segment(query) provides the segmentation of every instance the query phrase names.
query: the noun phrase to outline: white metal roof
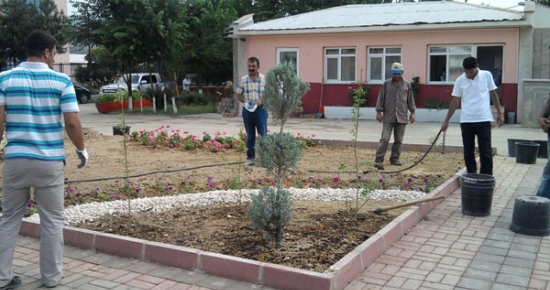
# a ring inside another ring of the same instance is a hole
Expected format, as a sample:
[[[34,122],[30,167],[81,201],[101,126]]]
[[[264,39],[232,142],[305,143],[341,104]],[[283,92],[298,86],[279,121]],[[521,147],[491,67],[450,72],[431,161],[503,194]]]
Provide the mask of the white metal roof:
[[[450,1],[443,1],[439,2],[413,2],[401,3],[350,5],[335,7],[257,23],[240,28],[238,32],[251,32],[284,31],[288,32],[302,30],[341,28],[380,27],[394,26],[448,24],[487,22],[519,21],[524,19],[525,13],[521,11]]]

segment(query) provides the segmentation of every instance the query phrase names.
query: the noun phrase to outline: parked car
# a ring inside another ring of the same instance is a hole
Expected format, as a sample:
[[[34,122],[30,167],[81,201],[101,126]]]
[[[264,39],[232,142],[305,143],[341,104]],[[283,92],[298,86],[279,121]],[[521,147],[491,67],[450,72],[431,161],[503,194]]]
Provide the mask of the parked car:
[[[76,95],[79,104],[84,104],[88,103],[92,96],[90,91],[81,85],[77,84],[74,84]]]
[[[158,89],[164,89],[165,84],[158,73],[133,73],[131,76],[131,83],[132,91],[141,93],[142,94],[151,88]],[[119,80],[111,84],[103,86],[100,89],[99,95],[101,96],[105,94],[111,94],[115,93],[119,91],[123,91],[127,90],[128,85],[122,76]]]

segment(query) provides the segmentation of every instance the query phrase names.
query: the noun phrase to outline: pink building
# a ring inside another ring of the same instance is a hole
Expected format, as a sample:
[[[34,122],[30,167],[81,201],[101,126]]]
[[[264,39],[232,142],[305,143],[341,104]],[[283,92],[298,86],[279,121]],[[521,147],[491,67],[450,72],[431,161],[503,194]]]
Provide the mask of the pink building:
[[[523,79],[550,79],[550,19],[550,7],[527,1],[523,11],[512,10],[448,1],[435,2],[349,5],[306,13],[253,24],[252,15],[244,16],[233,23],[234,63],[235,80],[246,73],[246,60],[250,55],[260,58],[263,73],[281,61],[289,61],[295,65],[298,76],[310,84],[311,90],[303,98],[303,111],[318,112],[325,106],[352,105],[347,93],[362,81],[372,88],[367,106],[374,106],[381,82],[390,77],[389,66],[394,62],[401,62],[404,66],[404,77],[411,82],[413,77],[420,78],[420,91],[416,98],[417,106],[422,107],[424,102],[431,100],[450,102],[453,82],[462,72],[462,58],[472,55],[478,58],[481,69],[491,71],[499,87],[499,94],[507,112],[517,112],[519,123],[525,113],[523,107]]]

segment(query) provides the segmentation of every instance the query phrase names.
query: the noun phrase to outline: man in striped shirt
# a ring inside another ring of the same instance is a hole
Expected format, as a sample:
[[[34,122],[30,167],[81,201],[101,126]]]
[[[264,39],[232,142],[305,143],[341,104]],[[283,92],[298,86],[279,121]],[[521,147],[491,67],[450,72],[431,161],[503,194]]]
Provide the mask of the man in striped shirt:
[[[377,113],[376,118],[378,121],[383,123],[383,129],[380,141],[377,148],[374,167],[383,170],[384,168],[383,163],[384,159],[392,132],[394,133],[394,142],[392,146],[390,158],[390,164],[397,166],[401,166],[400,157],[405,128],[410,120],[411,125],[415,120],[415,110],[416,108],[410,83],[402,78],[403,72],[403,65],[400,63],[393,63],[391,67],[392,78],[385,81],[382,85],[378,96],[376,108]],[[406,118],[409,110],[411,113],[410,118]]]
[[[268,114],[267,110],[264,106],[261,98],[265,88],[265,76],[258,71],[260,65],[259,60],[255,57],[250,57],[248,60],[248,68],[249,74],[243,77],[237,90],[237,98],[245,105],[242,111],[242,115],[247,135],[246,148],[247,146],[247,159],[244,164],[248,166],[255,164],[255,149],[256,129],[260,136],[265,136],[267,133],[267,124]]]
[[[25,46],[27,61],[22,63],[16,68],[0,74],[0,137],[6,131],[7,144],[5,148],[5,161],[3,173],[2,205],[3,215],[0,221],[0,289],[13,289],[21,285],[21,278],[13,274],[11,265],[22,220],[29,202],[32,187],[39,210],[41,232],[40,253],[40,268],[42,281],[46,287],[51,288],[57,286],[62,276],[64,209],[64,174],[65,158],[63,122],[68,136],[77,149],[77,155],[80,160],[79,168],[83,167],[88,160],[82,127],[78,115],[79,109],[73,84],[67,75],[52,71],[57,43],[55,38],[43,31],[35,30],[25,38]]]

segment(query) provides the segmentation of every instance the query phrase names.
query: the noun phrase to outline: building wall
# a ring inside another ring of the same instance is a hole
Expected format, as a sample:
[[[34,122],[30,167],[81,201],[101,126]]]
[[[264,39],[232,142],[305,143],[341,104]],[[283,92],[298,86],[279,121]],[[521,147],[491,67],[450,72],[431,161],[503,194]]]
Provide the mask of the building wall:
[[[404,78],[411,81],[414,76],[420,76],[421,89],[417,99],[417,105],[422,103],[424,99],[442,98],[444,102],[449,102],[451,98],[452,85],[446,84],[427,84],[428,74],[428,46],[433,45],[457,45],[461,44],[478,45],[503,45],[503,69],[501,97],[507,111],[517,111],[518,60],[520,35],[519,28],[508,28],[504,29],[447,30],[396,32],[358,33],[342,34],[281,35],[273,36],[248,36],[245,45],[248,56],[257,56],[261,62],[260,72],[264,72],[276,65],[277,57],[277,48],[299,48],[299,77],[310,84],[311,89],[303,99],[303,106],[305,111],[320,111],[323,105],[350,105],[351,101],[347,95],[353,84],[324,84],[324,48],[333,47],[356,47],[356,80],[368,80],[367,71],[367,52],[369,47],[376,46],[400,46],[402,50],[402,62],[404,66]],[[367,105],[373,106],[379,90],[380,84],[371,84],[372,91]]]
[[[81,65],[86,65],[86,61],[84,58],[85,54],[72,54],[68,51],[70,51],[69,46],[66,46],[66,52],[62,53],[58,53],[55,59],[55,63],[53,67],[56,71],[64,73],[72,77],[74,77],[73,73],[76,66]],[[68,15],[70,5],[69,0],[54,0],[58,10],[63,11],[64,15]]]
[[[428,76],[427,66],[428,62],[428,55],[427,50],[429,45],[437,44],[446,45],[469,44],[481,45],[490,44],[504,45],[503,83],[517,83],[519,29],[514,28],[510,29],[489,29],[467,30],[435,31],[368,33],[322,35],[318,34],[307,35],[273,36],[249,36],[246,41],[248,55],[258,57],[261,61],[261,68],[263,72],[276,65],[276,48],[299,48],[299,77],[306,82],[322,82],[324,71],[324,48],[331,47],[353,47],[357,48],[356,69],[357,79],[361,78],[366,81],[367,53],[368,47],[377,46],[402,46],[402,62],[405,68],[404,75],[407,79],[420,75],[420,83],[425,83]]]

